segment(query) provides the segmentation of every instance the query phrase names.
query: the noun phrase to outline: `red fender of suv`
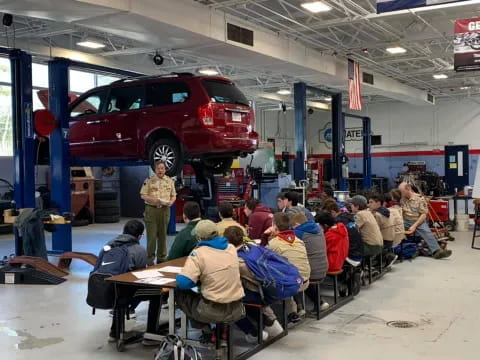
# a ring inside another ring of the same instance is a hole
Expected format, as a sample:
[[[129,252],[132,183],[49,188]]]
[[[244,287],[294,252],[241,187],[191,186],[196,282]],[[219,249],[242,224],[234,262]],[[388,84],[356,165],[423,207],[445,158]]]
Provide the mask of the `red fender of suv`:
[[[86,160],[147,160],[152,164],[160,160],[166,163],[168,175],[178,175],[186,161],[201,160],[207,169],[217,172],[223,172],[229,169],[234,158],[240,156],[245,156],[254,152],[258,145],[258,135],[254,130],[254,113],[245,96],[230,80],[221,77],[197,76],[190,74],[174,74],[166,76],[157,76],[119,80],[109,85],[92,89],[75,100],[70,106],[70,145],[71,155]]]

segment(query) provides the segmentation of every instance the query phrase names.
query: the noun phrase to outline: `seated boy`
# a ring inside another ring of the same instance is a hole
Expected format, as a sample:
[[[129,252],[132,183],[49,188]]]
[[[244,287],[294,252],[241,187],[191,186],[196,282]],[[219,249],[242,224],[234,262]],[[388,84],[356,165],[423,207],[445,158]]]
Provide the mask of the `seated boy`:
[[[401,243],[405,238],[405,228],[403,218],[403,211],[400,205],[401,197],[402,197],[401,192],[397,189],[392,189],[389,194],[391,200],[388,207],[390,211],[391,216],[394,226],[394,231],[395,233],[393,245],[394,247]]]
[[[257,304],[268,305],[259,293],[261,285],[244,260],[240,256],[238,259],[241,279],[244,287],[245,295],[242,302]],[[262,335],[263,339],[267,340],[269,336],[273,337],[279,334],[283,330],[276,317],[273,311],[269,306],[264,306],[263,311],[265,330]],[[237,226],[231,226],[226,229],[224,234],[229,243],[233,245],[238,250],[245,244],[243,231]],[[257,343],[258,330],[247,317],[236,322],[236,324],[245,334],[246,341],[250,343]],[[257,320],[258,316],[258,308],[247,307],[247,315]],[[252,242],[249,246],[255,246]]]
[[[313,221],[309,221],[303,213],[297,213],[292,217],[293,226],[296,236],[304,242],[306,249],[309,263],[311,269],[310,280],[321,281],[325,278],[328,270],[328,264],[326,242],[323,230]],[[315,303],[317,296],[316,292],[317,286],[309,286],[305,292]],[[328,303],[322,301],[322,311],[330,306]]]
[[[337,221],[343,223],[346,227],[348,232],[349,238],[349,251],[348,255],[347,260],[352,266],[358,266],[363,259],[364,253],[363,242],[361,234],[358,227],[355,222],[354,216],[347,212],[341,212],[337,202],[333,199],[327,199],[324,204],[322,209],[326,212],[330,213]]]
[[[330,214],[326,212],[322,212],[316,215],[316,220],[323,229],[325,233],[325,237],[326,241],[328,262],[329,266],[328,271],[330,273],[338,272],[343,269],[344,263],[348,255],[349,244],[348,231],[344,224],[340,222],[337,223],[336,219]]]
[[[171,260],[183,257],[188,256],[191,252],[197,245],[197,241],[195,237],[192,233],[195,227],[201,219],[201,212],[200,207],[197,202],[189,201],[185,203],[183,211],[183,219],[186,225],[176,236],[174,241],[171,247],[168,255],[167,260]]]
[[[291,226],[291,217],[285,213],[276,213],[273,218],[273,233],[274,237],[269,241],[268,248],[276,252],[280,255],[284,257],[297,268],[304,281],[304,282],[299,291],[303,291],[308,287],[311,269],[310,266],[305,245],[303,241],[297,238],[294,231],[290,230]],[[288,317],[290,322],[298,322],[300,318],[295,300],[292,298],[288,301],[289,309],[288,308],[289,313]]]
[[[373,257],[379,255],[383,250],[383,238],[379,227],[373,215],[367,208],[367,200],[364,196],[356,195],[350,200],[351,204],[352,212],[355,216],[355,221],[361,233],[364,244],[364,256],[368,256]]]
[[[234,209],[231,203],[226,201],[224,201],[219,204],[218,208],[219,214],[221,221],[217,223],[217,229],[219,236],[223,236],[226,228],[232,226],[236,226],[240,228],[243,232],[246,237],[247,233],[244,227],[237,222],[233,219],[233,215]]]
[[[209,220],[201,220],[193,230],[199,245],[189,255],[181,272],[176,278],[178,291],[176,297],[177,304],[190,319],[193,327],[202,329],[202,339],[208,341],[211,337],[210,323],[236,322],[245,316],[245,310],[241,299],[245,296],[241,281],[237,253],[234,246],[229,244],[225,238],[218,236],[216,224]],[[191,291],[198,286],[199,292]]]
[[[392,265],[396,260],[398,256],[394,254],[392,250],[395,234],[394,224],[391,217],[390,210],[383,206],[383,197],[377,194],[373,194],[369,196],[369,208],[376,220],[381,232],[383,238],[383,242],[384,250],[383,254],[385,258],[386,264],[387,267]]]

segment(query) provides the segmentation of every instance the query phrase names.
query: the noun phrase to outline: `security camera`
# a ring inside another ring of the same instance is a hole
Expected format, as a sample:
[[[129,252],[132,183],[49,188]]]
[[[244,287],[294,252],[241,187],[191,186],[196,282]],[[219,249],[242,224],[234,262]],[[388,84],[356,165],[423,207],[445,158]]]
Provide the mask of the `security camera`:
[[[164,58],[157,52],[153,57],[153,63],[158,66],[162,65],[164,61]]]

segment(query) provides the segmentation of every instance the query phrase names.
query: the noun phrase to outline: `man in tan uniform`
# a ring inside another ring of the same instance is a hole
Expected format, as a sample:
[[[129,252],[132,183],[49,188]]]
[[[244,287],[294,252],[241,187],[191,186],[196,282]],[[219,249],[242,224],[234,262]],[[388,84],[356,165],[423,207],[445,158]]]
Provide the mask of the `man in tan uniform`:
[[[174,204],[176,197],[175,185],[172,179],[165,175],[166,169],[164,162],[156,162],[155,175],[146,179],[140,191],[141,197],[145,202],[145,209],[144,218],[146,226],[147,240],[148,265],[153,265],[156,256],[157,260],[157,264],[165,261],[167,255],[166,244],[166,240],[168,225],[170,218],[170,207]]]
[[[441,249],[436,238],[433,235],[426,221],[428,214],[428,207],[424,198],[418,194],[414,192],[410,184],[404,182],[399,185],[399,189],[402,195],[402,199],[401,203],[402,207],[405,229],[413,233],[417,233],[424,240],[428,247],[432,256],[436,259],[439,259],[448,257],[452,254],[452,250]]]

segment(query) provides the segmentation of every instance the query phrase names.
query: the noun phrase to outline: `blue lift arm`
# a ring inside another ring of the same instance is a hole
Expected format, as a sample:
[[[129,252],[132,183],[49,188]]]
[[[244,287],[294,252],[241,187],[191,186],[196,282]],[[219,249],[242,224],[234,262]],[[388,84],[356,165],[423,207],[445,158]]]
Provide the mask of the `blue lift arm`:
[[[306,100],[306,84],[302,82],[294,84],[294,97],[295,119],[295,138],[294,145],[295,149],[294,172],[294,180],[297,181],[304,180],[306,176],[305,165],[305,159],[307,151],[306,144],[306,119],[307,115]]]
[[[336,181],[338,189],[341,191],[347,191],[347,185],[346,180],[343,175],[343,160],[346,156],[345,151],[345,119],[342,112],[342,93],[332,94],[332,159],[333,176]]]

